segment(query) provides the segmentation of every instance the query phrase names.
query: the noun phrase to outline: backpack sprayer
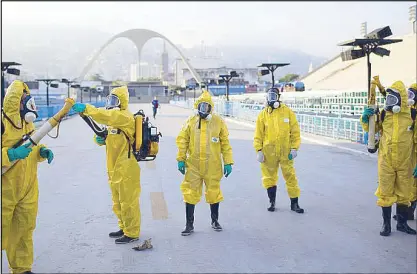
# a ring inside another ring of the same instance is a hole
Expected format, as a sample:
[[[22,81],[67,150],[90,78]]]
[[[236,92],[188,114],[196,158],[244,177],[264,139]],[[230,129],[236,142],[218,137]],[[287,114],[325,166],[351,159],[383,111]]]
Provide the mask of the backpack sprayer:
[[[163,135],[149,122],[149,118],[144,114],[143,110],[139,110],[138,112],[134,114],[135,122],[135,130],[134,141],[132,145],[133,154],[138,162],[141,161],[154,161],[159,151],[159,139]],[[99,126],[92,118],[84,115],[80,113],[81,118],[86,122],[96,135],[105,139],[108,134],[108,130],[104,127]],[[130,141],[125,133],[126,138]]]

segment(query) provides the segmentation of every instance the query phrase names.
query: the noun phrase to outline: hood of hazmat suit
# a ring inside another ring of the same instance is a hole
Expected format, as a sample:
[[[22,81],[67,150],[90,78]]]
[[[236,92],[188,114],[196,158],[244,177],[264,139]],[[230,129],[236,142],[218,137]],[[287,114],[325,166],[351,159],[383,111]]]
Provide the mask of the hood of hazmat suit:
[[[89,116],[98,123],[106,125],[108,130],[108,134],[105,143],[106,147],[107,173],[112,194],[113,210],[118,219],[119,228],[123,230],[125,235],[132,238],[139,238],[140,230],[140,219],[139,198],[141,189],[140,182],[140,168],[132,152],[132,145],[134,140],[135,128],[135,122],[133,114],[128,110],[129,96],[127,86],[123,86],[112,89],[111,93],[119,98],[120,102],[120,109],[99,109],[87,104],[84,114]]]
[[[299,197],[300,191],[295,173],[295,170],[293,165],[294,161],[288,159],[291,149],[299,150],[301,141],[299,124],[293,111],[284,104],[280,104],[280,107],[273,109],[269,106],[261,111],[257,118],[253,145],[256,152],[261,150],[264,154],[265,160],[261,165],[262,179],[263,186],[267,189],[277,185],[278,175],[278,167],[281,165],[283,176],[286,182],[288,195],[292,198]]]
[[[13,167],[3,174],[1,179],[2,213],[2,250],[7,249],[7,256],[10,270],[14,273],[19,273],[31,270],[33,262],[33,243],[32,236],[36,225],[36,221],[38,206],[38,190],[37,167],[38,163],[45,160],[40,155],[40,149],[44,145],[38,145],[33,147],[29,155],[24,159],[19,160]],[[20,115],[20,104],[23,94],[23,89],[30,95],[30,90],[26,84],[19,80],[14,80],[7,89],[3,106],[2,121],[6,130],[2,136],[2,166],[10,166],[10,162],[7,151],[20,141],[23,135],[27,134],[34,130],[34,124],[24,122]]]
[[[399,113],[386,112],[382,125],[382,135],[379,146],[378,165],[378,173],[379,181],[378,188],[375,194],[378,197],[377,204],[382,207],[388,207],[395,203],[409,206],[410,197],[412,172],[412,160],[413,132],[411,129],[412,123],[410,108],[407,104],[407,91],[403,81],[396,81],[390,88],[399,91],[401,98],[401,109]]]
[[[220,116],[213,113],[214,104],[208,91],[204,91],[201,96],[197,99],[194,105],[196,111],[199,105],[202,101],[211,105],[211,119],[201,119],[199,115],[193,115],[186,121],[177,137],[176,142],[178,148],[177,161],[182,161],[186,162],[186,172],[184,180],[180,186],[184,198],[184,202],[192,204],[196,204],[200,201],[202,193],[202,186],[203,180],[206,185],[205,197],[207,203],[212,204],[220,202],[224,199],[220,187],[220,181],[223,176],[222,167],[222,159],[224,165],[233,164],[232,149],[230,145],[227,126],[224,120]]]

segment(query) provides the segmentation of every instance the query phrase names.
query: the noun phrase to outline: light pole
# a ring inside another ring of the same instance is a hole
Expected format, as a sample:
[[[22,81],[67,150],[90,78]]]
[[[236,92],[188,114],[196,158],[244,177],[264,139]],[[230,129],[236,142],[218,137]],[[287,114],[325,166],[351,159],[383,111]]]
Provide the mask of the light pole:
[[[83,94],[84,90],[87,90],[87,92],[91,89],[87,86],[81,87],[80,85],[81,99],[81,103],[83,103]]]
[[[5,72],[9,74],[15,75],[18,76],[20,75],[20,70],[15,68],[9,68],[9,66],[17,66],[21,65],[20,63],[12,62],[1,62],[2,69],[2,73],[1,75],[2,79],[1,86],[1,101],[3,106],[3,102],[5,95],[5,81],[4,76]]]
[[[376,109],[376,104],[374,91],[371,91],[371,71],[370,54],[373,53],[381,57],[390,55],[390,51],[379,46],[387,45],[404,41],[401,39],[383,39],[392,35],[391,28],[388,26],[374,30],[364,37],[366,38],[355,39],[338,44],[340,46],[358,47],[361,49],[351,49],[341,53],[342,61],[348,61],[358,59],[366,56],[367,60],[368,94],[368,108]],[[375,153],[378,149],[375,143],[375,115],[372,115],[369,120],[368,152]]]
[[[263,63],[257,67],[264,67],[267,69],[264,69],[259,72],[259,76],[263,76],[268,74],[271,73],[272,77],[272,87],[276,86],[275,85],[274,71],[279,67],[290,65],[290,63]]]
[[[67,78],[63,78],[62,77],[61,82],[67,84],[68,88],[67,96],[69,99],[70,95],[70,87],[74,87],[74,85],[71,85],[76,82],[76,81],[65,79]]]
[[[51,79],[47,78],[49,79],[35,79],[35,81],[41,81],[45,83],[46,83],[47,87],[46,93],[47,99],[47,107],[49,107],[49,86],[52,85],[50,86],[56,88],[59,86],[56,84],[51,83],[54,81],[60,81],[57,79]]]
[[[238,77],[238,73],[237,75],[236,71],[231,71],[230,74],[226,74],[220,75],[219,76],[226,84],[226,100],[229,101],[229,84],[230,80],[234,77]]]

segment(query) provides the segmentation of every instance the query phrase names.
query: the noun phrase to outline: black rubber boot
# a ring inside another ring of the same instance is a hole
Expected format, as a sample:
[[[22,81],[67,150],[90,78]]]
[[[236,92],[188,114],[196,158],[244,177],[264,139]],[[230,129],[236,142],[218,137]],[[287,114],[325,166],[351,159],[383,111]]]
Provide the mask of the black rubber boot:
[[[267,189],[268,199],[269,197],[270,207],[266,209],[271,212],[275,211],[275,206],[276,196],[277,186],[274,186]]]
[[[304,209],[300,208],[298,202],[298,197],[294,198],[290,198],[291,202],[291,210],[296,212],[299,213],[304,213]]]
[[[417,204],[417,200],[416,200],[412,202],[411,201],[411,205],[412,206],[408,207],[408,216],[407,220],[413,220],[415,219],[414,214],[416,207]]]
[[[381,230],[380,233],[381,236],[389,236],[391,233],[391,217],[392,207],[390,206],[388,207],[382,207],[383,225]]]
[[[185,228],[181,233],[182,236],[187,236],[191,234],[194,230],[194,225],[193,227],[194,219],[194,213],[195,205],[187,203],[186,204],[186,224]]]
[[[218,221],[219,213],[219,203],[214,203],[216,204],[210,204],[211,216],[211,222],[212,228],[216,231],[222,231],[222,228]]]
[[[415,235],[417,231],[408,226],[407,222],[408,212],[408,206],[397,204],[396,208],[397,222],[397,227],[396,225],[397,230],[408,234]]]
[[[139,238],[132,238],[125,235],[123,235],[123,236],[115,240],[115,243],[118,244],[126,244],[139,240]]]
[[[120,231],[114,232],[109,233],[109,237],[114,238],[119,238],[123,236],[124,236],[124,234],[123,230],[118,230]]]

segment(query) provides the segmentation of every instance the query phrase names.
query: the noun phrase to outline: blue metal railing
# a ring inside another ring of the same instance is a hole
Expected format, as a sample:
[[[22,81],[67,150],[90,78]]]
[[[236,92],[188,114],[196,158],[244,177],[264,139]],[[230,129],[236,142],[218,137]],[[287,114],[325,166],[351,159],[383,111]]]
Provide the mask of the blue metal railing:
[[[329,137],[336,139],[343,139],[364,144],[364,133],[362,127],[358,118],[335,117],[320,115],[319,113],[313,114],[298,113],[297,111],[293,110],[296,115],[301,131],[304,132]],[[232,101],[221,101],[219,100],[214,102],[215,106],[214,111],[221,115],[238,119],[250,122],[255,122],[259,113],[262,109],[259,104],[248,104]],[[193,100],[192,99],[185,101],[170,101],[171,104],[187,108],[193,108]]]

